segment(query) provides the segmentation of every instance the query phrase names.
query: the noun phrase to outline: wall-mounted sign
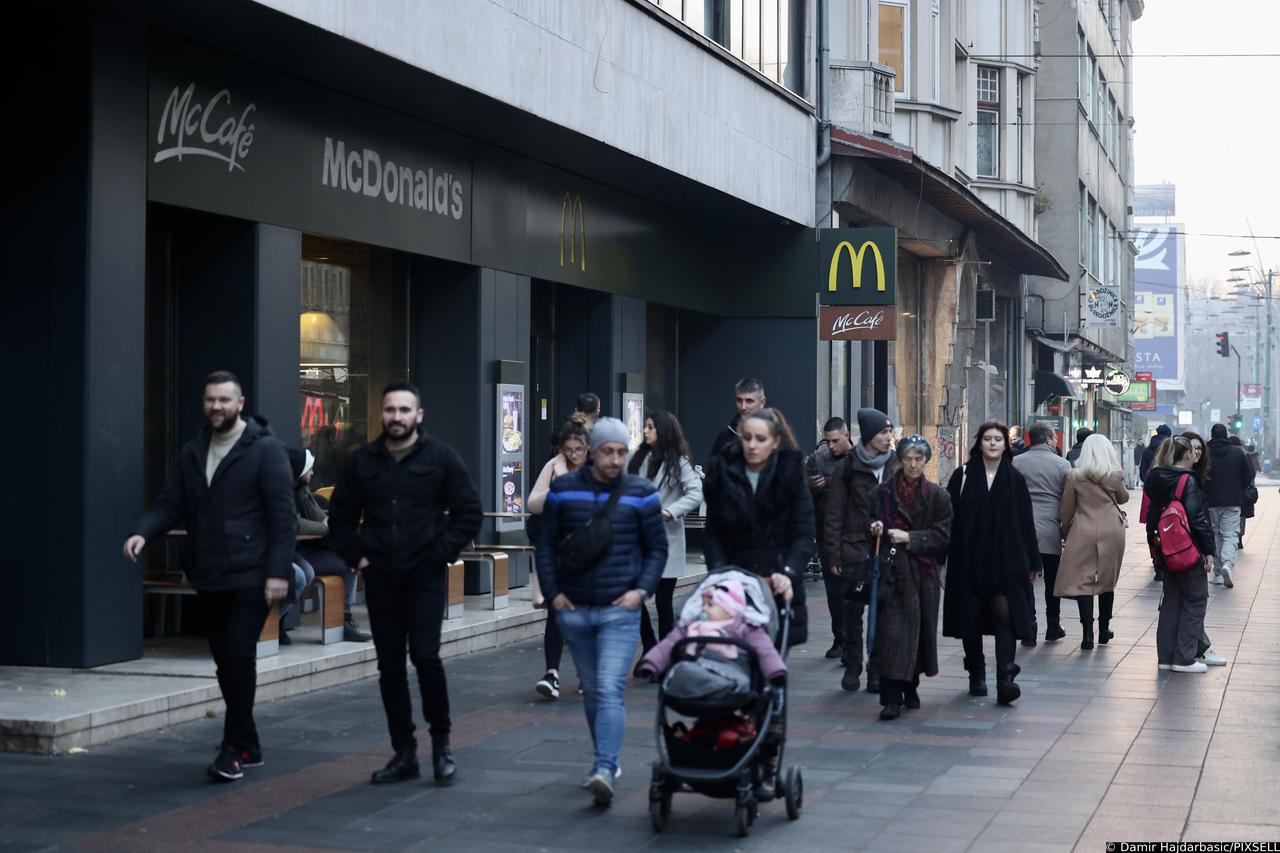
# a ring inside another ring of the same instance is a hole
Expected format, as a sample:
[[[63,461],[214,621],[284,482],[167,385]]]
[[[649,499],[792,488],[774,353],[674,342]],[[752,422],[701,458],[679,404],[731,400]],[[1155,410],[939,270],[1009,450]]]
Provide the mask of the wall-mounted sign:
[[[497,384],[496,461],[496,497],[495,504],[499,512],[516,514],[525,512],[525,498],[523,487],[524,448],[526,431],[525,414],[525,388],[518,384]],[[504,532],[524,529],[524,517],[500,518],[495,520],[495,530]]]
[[[869,306],[822,305],[819,312],[820,340],[831,341],[855,341],[896,340],[896,306],[873,305]]]
[[[1082,312],[1082,328],[1117,328],[1121,326],[1123,317],[1121,292],[1118,286],[1092,283],[1084,288]]]
[[[845,229],[822,229],[818,231],[819,258],[817,267],[819,300],[823,305],[892,305],[896,303],[897,231],[890,228],[849,228]]]
[[[1242,410],[1262,409],[1262,385],[1258,384],[1242,384],[1241,389],[1241,399],[1240,406]]]
[[[643,433],[645,417],[644,412],[644,395],[639,393],[622,393],[622,404],[623,420],[627,427],[629,438],[629,449],[633,452],[638,449],[643,442]]]
[[[1133,215],[1137,217],[1167,217],[1176,215],[1176,185],[1169,183],[1157,184],[1135,185],[1133,189]]]
[[[1222,415],[1220,409],[1210,409],[1210,421],[1215,424],[1222,421]]]
[[[1104,383],[1104,389],[1114,395],[1122,395],[1126,393],[1130,387],[1131,383],[1129,376],[1123,371],[1118,369],[1112,369],[1107,371]]]

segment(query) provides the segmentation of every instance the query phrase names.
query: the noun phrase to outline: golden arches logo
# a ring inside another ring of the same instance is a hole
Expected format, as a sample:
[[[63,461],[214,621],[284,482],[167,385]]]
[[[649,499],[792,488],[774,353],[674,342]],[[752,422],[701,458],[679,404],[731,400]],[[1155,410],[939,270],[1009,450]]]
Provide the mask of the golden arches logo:
[[[566,261],[565,254],[566,238],[568,238],[568,256],[570,265],[578,263],[582,272],[586,272],[586,235],[585,212],[581,197],[565,192],[562,202],[560,251],[560,266],[565,266]]]
[[[838,272],[842,256],[847,251],[850,261],[852,276],[852,285],[855,290],[861,289],[864,256],[869,248],[875,260],[877,275],[876,291],[885,292],[887,287],[885,263],[881,251],[875,242],[867,240],[856,250],[849,241],[842,241],[836,246],[829,265],[828,284],[828,292],[838,292]]]

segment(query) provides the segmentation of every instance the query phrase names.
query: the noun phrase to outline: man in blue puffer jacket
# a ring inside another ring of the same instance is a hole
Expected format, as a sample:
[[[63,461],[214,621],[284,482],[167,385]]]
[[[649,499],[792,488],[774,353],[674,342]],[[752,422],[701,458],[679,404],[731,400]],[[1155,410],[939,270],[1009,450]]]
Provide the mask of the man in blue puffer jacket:
[[[656,589],[667,559],[667,541],[658,493],[647,478],[625,473],[629,436],[626,426],[615,418],[601,418],[591,430],[590,464],[552,481],[542,516],[535,557],[538,579],[572,654],[584,694],[584,707],[595,748],[594,766],[582,787],[590,792],[599,807],[612,802],[614,781],[619,774],[618,761],[626,724],[623,690],[639,638],[639,609]],[[593,567],[576,574],[561,565],[558,549],[562,541],[591,522],[604,508],[616,488],[621,492],[609,516],[613,534],[609,548]]]

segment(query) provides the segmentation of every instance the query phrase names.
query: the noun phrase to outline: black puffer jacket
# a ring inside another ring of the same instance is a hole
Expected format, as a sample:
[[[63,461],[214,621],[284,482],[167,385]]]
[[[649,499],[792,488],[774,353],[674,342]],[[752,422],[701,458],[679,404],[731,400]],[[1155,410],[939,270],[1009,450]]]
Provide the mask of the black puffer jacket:
[[[1227,438],[1209,440],[1208,447],[1211,459],[1211,477],[1203,488],[1209,507],[1221,508],[1242,507],[1246,504],[1245,492],[1255,479],[1255,471],[1242,449],[1233,445]]]
[[[760,474],[757,489],[753,492],[746,475],[745,462],[740,447],[731,446],[714,460],[704,485],[704,494],[708,509],[705,540],[705,556],[710,572],[722,567],[736,566],[763,576],[785,571],[791,579],[794,592],[790,641],[793,646],[807,640],[807,611],[805,607],[803,574],[815,550],[814,508],[804,469],[804,456],[795,448],[782,448],[775,452]]]
[[[613,537],[609,551],[595,567],[578,575],[561,570],[557,556],[558,545],[563,539],[584,526],[603,508],[619,481],[601,483],[588,464],[576,471],[553,479],[540,520],[535,555],[539,584],[548,602],[562,592],[574,605],[607,606],[629,590],[641,589],[648,598],[655,592],[666,564],[668,545],[658,492],[649,480],[639,475],[622,474],[622,494],[609,516]]]
[[[441,574],[478,533],[483,523],[482,505],[461,456],[448,444],[428,436],[422,427],[409,453],[399,462],[386,450],[385,435],[355,452],[350,463],[342,467],[330,507],[330,527],[333,544],[349,566],[358,566],[362,558],[368,558],[371,570],[402,578],[421,567]]]
[[[249,416],[243,434],[221,462],[209,484],[204,476],[212,431],[208,426],[182,447],[169,482],[148,511],[138,521],[133,530],[150,542],[182,523],[190,538],[195,557],[186,572],[193,588],[204,591],[232,590],[263,585],[267,578],[291,579],[297,524],[291,467],[285,452],[263,418]]]
[[[1155,540],[1160,514],[1175,496],[1178,482],[1182,475],[1189,475],[1181,498],[1196,546],[1202,555],[1212,555],[1215,550],[1215,539],[1208,512],[1208,504],[1204,493],[1189,468],[1154,467],[1148,473],[1144,486],[1144,492],[1150,502],[1146,524],[1147,540],[1154,560],[1158,565],[1162,563],[1162,558]]]

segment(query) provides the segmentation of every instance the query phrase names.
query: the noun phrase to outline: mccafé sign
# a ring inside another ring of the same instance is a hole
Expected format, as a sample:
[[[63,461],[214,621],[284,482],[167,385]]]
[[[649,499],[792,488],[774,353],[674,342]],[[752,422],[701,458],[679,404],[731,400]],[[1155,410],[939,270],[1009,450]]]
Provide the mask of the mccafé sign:
[[[820,308],[819,318],[820,340],[842,341],[896,340],[896,230],[884,228],[819,229],[817,271]]]

